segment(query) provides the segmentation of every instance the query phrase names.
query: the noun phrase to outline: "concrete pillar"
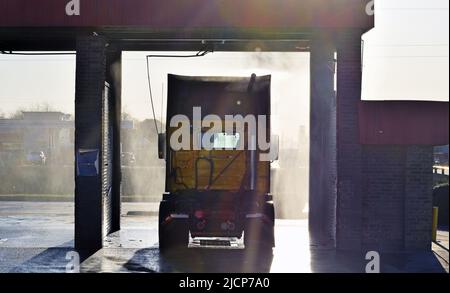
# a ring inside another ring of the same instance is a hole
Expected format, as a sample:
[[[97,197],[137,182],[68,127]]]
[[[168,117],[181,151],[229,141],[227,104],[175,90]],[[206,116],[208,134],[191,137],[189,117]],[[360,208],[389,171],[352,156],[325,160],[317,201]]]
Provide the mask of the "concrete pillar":
[[[361,249],[362,232],[362,219],[363,201],[362,186],[363,182],[362,169],[362,147],[359,143],[358,118],[358,104],[361,99],[362,68],[361,63],[361,38],[362,32],[358,30],[351,30],[342,32],[337,35],[337,150],[337,172],[338,176],[337,191],[337,213],[336,244],[338,249],[349,250],[357,250]]]
[[[336,206],[336,184],[337,180],[336,157],[336,95],[334,90],[335,58],[335,48],[332,39],[324,36],[323,37],[314,39],[311,45],[311,63],[310,67],[311,89],[310,118],[310,155],[309,200],[309,225],[311,241],[311,245],[323,248],[335,248]]]

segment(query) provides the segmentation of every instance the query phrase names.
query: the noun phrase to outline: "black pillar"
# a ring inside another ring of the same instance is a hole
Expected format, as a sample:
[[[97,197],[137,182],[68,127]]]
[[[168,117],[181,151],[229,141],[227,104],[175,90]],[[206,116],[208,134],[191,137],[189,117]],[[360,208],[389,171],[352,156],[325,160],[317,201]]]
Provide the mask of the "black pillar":
[[[104,39],[99,37],[79,37],[77,41],[76,72],[75,101],[75,248],[81,252],[89,254],[101,248],[103,244],[103,210],[101,165],[102,133],[102,103],[105,84],[105,73],[106,57],[105,53],[106,43]]]
[[[334,248],[336,231],[336,186],[337,182],[336,149],[336,96],[334,88],[335,60],[335,49],[333,39],[327,34],[320,34],[314,38],[311,44],[311,61],[310,68],[311,90],[310,117],[310,163],[309,196],[309,224],[311,245],[322,248]]]
[[[362,31],[358,30],[345,30],[338,33],[337,50],[337,142],[338,151],[337,158],[338,173],[337,220],[336,245],[339,250],[360,250],[362,246],[363,224],[362,225],[363,213],[363,187],[365,179],[363,175],[362,161],[363,157],[363,153],[362,146],[359,142],[359,136],[358,107],[361,100],[362,80],[362,74],[361,41]]]
[[[76,80],[75,111],[75,248],[86,255],[90,255],[103,247],[103,240],[106,235],[120,229],[120,184],[121,180],[120,163],[121,83],[121,52],[110,47],[104,38],[97,36],[77,38]]]

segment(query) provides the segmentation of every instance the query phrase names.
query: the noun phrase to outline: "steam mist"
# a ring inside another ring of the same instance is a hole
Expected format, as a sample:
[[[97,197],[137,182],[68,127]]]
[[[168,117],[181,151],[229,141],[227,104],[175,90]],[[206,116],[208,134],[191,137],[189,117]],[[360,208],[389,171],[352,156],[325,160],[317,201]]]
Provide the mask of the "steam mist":
[[[257,53],[214,53],[201,58],[189,59],[151,59],[150,66],[153,96],[158,123],[158,128],[165,119],[165,105],[167,90],[167,74],[173,74],[199,76],[249,76],[253,73],[259,75],[272,74],[272,133],[280,136],[280,156],[277,162],[272,163],[272,174],[271,191],[274,196],[277,218],[286,218],[290,219],[307,218],[309,158],[309,53]],[[151,116],[150,99],[147,87],[145,53],[124,53],[123,104],[128,117],[134,117],[137,127],[133,136],[122,137],[124,151],[135,153],[136,161],[143,166],[139,166],[122,168],[128,179],[124,184],[124,194],[139,194],[141,198],[160,198],[164,190],[165,171],[163,162],[157,159],[157,134]]]
[[[214,76],[249,76],[253,73],[260,75],[272,74],[272,133],[280,136],[280,156],[277,162],[272,163],[272,175],[271,190],[273,194],[278,218],[307,218],[309,153],[309,53],[266,53],[256,52],[254,53],[216,53],[193,59],[152,59],[150,63],[153,95],[158,127],[164,129],[167,91],[167,74]],[[64,198],[73,198],[74,186],[74,145],[73,99],[74,77],[74,57],[50,62],[44,58],[26,64],[32,70],[38,71],[45,67],[56,72],[66,72],[63,83],[68,86],[54,88],[49,85],[39,90],[36,97],[32,96],[6,108],[0,108],[0,174],[1,178],[0,195],[25,194],[31,196],[46,196]],[[121,145],[122,151],[122,193],[124,201],[159,201],[164,191],[165,181],[164,162],[157,158],[157,136],[152,115],[146,75],[145,52],[124,52],[123,57],[123,116]],[[61,92],[65,93],[57,103],[49,103],[47,97]],[[44,152],[45,164],[40,157],[40,152]],[[26,118],[22,112],[42,114],[29,114]],[[8,85],[1,83],[0,87]]]

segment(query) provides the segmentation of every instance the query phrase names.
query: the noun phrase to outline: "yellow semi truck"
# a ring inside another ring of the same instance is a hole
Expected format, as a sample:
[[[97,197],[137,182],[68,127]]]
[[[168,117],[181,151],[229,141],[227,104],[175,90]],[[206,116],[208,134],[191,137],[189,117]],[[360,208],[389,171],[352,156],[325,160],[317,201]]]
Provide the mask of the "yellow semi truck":
[[[270,187],[270,154],[273,143],[269,143],[270,147],[261,148],[258,143],[262,139],[266,142],[271,139],[270,124],[270,76],[232,77],[196,77],[168,75],[168,88],[166,133],[159,135],[159,157],[166,161],[166,191],[160,204],[159,213],[159,245],[162,252],[176,248],[188,247],[189,239],[200,239],[200,243],[206,245],[211,244],[230,245],[230,241],[224,239],[242,239],[246,248],[275,247],[274,224],[275,214]]]

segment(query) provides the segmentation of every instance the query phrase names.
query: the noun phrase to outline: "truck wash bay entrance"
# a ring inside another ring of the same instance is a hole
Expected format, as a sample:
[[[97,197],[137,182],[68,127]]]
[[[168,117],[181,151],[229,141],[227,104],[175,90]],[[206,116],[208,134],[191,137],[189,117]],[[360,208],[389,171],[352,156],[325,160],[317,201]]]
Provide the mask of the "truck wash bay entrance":
[[[95,264],[105,260],[96,258],[103,252],[108,251],[104,236],[127,231],[127,222],[121,219],[121,215],[131,216],[142,213],[150,218],[138,223],[151,222],[151,207],[127,205],[121,187],[126,170],[120,160],[132,160],[129,154],[122,157],[120,142],[122,138],[121,115],[124,111],[126,78],[124,51],[174,51],[195,52],[210,44],[216,52],[309,52],[309,56],[310,126],[304,132],[310,133],[309,178],[309,233],[301,234],[302,229],[286,221],[285,230],[279,227],[274,230],[287,235],[309,235],[313,247],[325,248],[332,256],[336,251],[347,250],[357,253],[370,249],[386,251],[430,250],[430,218],[427,211],[431,203],[430,195],[431,177],[427,177],[432,144],[443,144],[435,140],[442,136],[425,137],[420,141],[414,141],[408,136],[394,143],[391,136],[380,137],[365,128],[378,118],[389,119],[389,114],[373,117],[374,107],[361,102],[361,35],[373,27],[373,15],[365,14],[366,2],[349,1],[339,13],[324,11],[324,3],[315,4],[299,1],[285,6],[281,17],[240,18],[229,14],[230,9],[218,11],[213,6],[207,16],[201,15],[197,28],[193,28],[187,13],[174,9],[172,20],[186,29],[182,35],[165,21],[146,23],[157,18],[159,11],[167,9],[171,2],[166,2],[142,19],[136,18],[137,23],[124,23],[128,18],[106,14],[94,21],[90,16],[81,14],[79,18],[69,20],[65,18],[36,19],[27,17],[35,28],[20,28],[15,20],[26,16],[14,16],[16,6],[6,5],[8,17],[1,18],[0,22],[12,27],[0,30],[0,45],[3,51],[76,50],[75,121],[75,149],[76,165],[86,163],[84,171],[90,171],[91,158],[99,158],[99,172],[80,172],[75,177],[75,248],[88,258],[83,264],[85,270],[95,270]],[[181,271],[188,271],[189,256],[178,255],[174,258],[160,258],[153,238],[147,238],[145,248],[120,257],[111,250],[111,258],[120,258],[111,270],[168,270],[179,267]],[[331,258],[311,250],[307,239],[311,257],[307,270],[324,271],[324,267],[312,260]],[[260,271],[272,270],[279,262],[276,251],[272,259],[259,257],[264,262],[253,269]],[[120,13],[138,14],[144,2],[137,1],[136,6],[119,9]],[[293,15],[294,11],[308,14],[323,15],[316,23],[308,23],[309,18]],[[255,267],[251,256],[235,256],[245,261],[236,270]],[[383,199],[379,200],[379,188],[384,180],[393,180]],[[205,253],[195,267],[199,270],[211,269],[202,261],[218,251]],[[387,173],[375,168],[377,163],[395,162]],[[403,104],[399,107],[387,106],[401,112],[411,106]],[[385,212],[385,218],[370,217],[380,211]],[[360,263],[355,261],[356,266],[348,271],[361,271]],[[379,170],[378,177],[370,177],[372,170]],[[287,19],[293,30],[284,29]],[[417,114],[424,115],[433,111],[428,109]],[[414,174],[422,174],[421,180],[415,180]],[[251,28],[255,27],[264,28],[264,33]],[[302,177],[291,172],[293,180]],[[366,129],[367,136],[361,135],[360,129]],[[423,225],[412,225],[418,218]],[[391,133],[396,130],[383,129],[383,133]],[[251,8],[255,3],[249,3],[242,8]],[[155,230],[155,226],[148,225],[143,228]],[[335,73],[337,82],[337,93],[334,86]],[[349,13],[355,17],[341,17]],[[243,9],[239,11],[257,11],[252,9]],[[402,115],[402,124],[408,116]],[[141,263],[150,264],[142,269]],[[369,115],[360,117],[362,111]],[[94,32],[89,26],[98,27]],[[295,247],[303,247],[298,241]],[[323,20],[334,19],[332,23]],[[356,260],[364,260],[360,255]],[[155,92],[159,92],[157,83]]]

